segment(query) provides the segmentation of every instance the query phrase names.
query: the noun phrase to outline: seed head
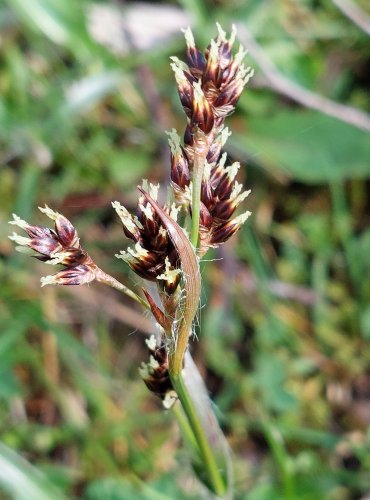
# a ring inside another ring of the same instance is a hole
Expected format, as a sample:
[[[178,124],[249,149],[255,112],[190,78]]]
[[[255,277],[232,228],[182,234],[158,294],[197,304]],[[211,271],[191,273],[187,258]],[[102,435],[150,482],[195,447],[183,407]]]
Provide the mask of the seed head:
[[[177,58],[172,58],[180,99],[188,119],[188,123],[184,135],[184,147],[180,143],[178,136],[170,135],[171,161],[171,178],[174,195],[177,202],[191,211],[190,203],[194,160],[199,154],[199,146],[207,149],[205,170],[201,190],[200,223],[200,239],[201,243],[200,254],[204,253],[209,247],[216,246],[225,241],[240,228],[241,222],[232,223],[234,212],[250,192],[242,190],[242,185],[234,180],[240,165],[235,163],[225,168],[226,155],[221,156],[221,150],[230,134],[223,124],[225,119],[233,110],[245,86],[253,74],[253,69],[244,66],[243,61],[247,53],[241,45],[233,56],[233,48],[236,36],[236,30],[234,25],[229,39],[219,24],[217,24],[218,36],[212,40],[203,55],[197,48],[190,28],[184,30],[187,47],[187,63],[183,63]]]
[[[20,246],[15,248],[20,251],[27,249],[38,253],[33,256],[37,259],[51,265],[61,264],[65,269],[55,274],[41,278],[42,287],[48,284],[71,285],[76,285],[88,283],[94,280],[97,267],[84,249],[80,245],[77,232],[69,220],[61,214],[52,210],[47,206],[38,208],[54,222],[54,229],[40,226],[32,225],[23,220],[15,214],[13,214],[13,220],[8,223],[15,225],[22,229],[27,233],[28,237],[21,236],[14,232],[9,238]]]
[[[144,279],[155,282],[163,288],[166,293],[170,294],[174,293],[180,281],[180,269],[177,253],[169,235],[157,214],[144,196],[139,196],[137,214],[133,217],[118,201],[112,204],[119,216],[123,225],[124,233],[135,242],[134,247],[129,247],[126,251],[122,251],[115,256],[127,262],[134,272]],[[148,192],[153,199],[157,200],[159,185],[148,184],[145,180],[142,188]],[[175,221],[180,208],[175,205],[170,206],[164,206],[164,209]]]
[[[240,164],[236,162],[229,166],[225,167],[226,159],[226,153],[224,153],[218,163],[212,165],[208,164],[204,171],[201,193],[200,224],[200,247],[199,251],[200,255],[204,255],[209,247],[216,247],[225,242],[234,234],[239,230],[250,214],[250,212],[246,212],[243,216],[232,218],[238,207],[250,193],[250,191],[243,191],[243,185],[235,180]]]
[[[200,123],[195,120],[194,109],[196,105],[197,97],[195,92],[191,93],[189,84],[199,84],[207,101],[210,103],[213,116],[220,118],[213,124],[217,127],[221,126],[225,116],[232,112],[237,101],[244,87],[253,73],[252,68],[245,68],[242,63],[246,53],[241,45],[235,56],[232,55],[236,34],[235,26],[233,26],[231,35],[228,40],[225,32],[217,23],[218,34],[217,38],[211,41],[204,55],[197,49],[190,27],[184,31],[187,44],[187,67],[176,58],[176,76],[181,100],[189,117],[188,109],[192,109],[193,126]],[[187,96],[186,104],[183,103],[185,92]],[[192,96],[193,102],[189,102]],[[189,90],[184,92],[185,87]]]
[[[149,353],[149,362],[145,363],[143,362],[139,370],[139,372],[149,390],[154,393],[164,401],[168,400],[167,394],[174,392],[173,390],[168,371],[168,356],[166,347],[164,344],[158,345],[155,337],[153,334],[146,342]]]

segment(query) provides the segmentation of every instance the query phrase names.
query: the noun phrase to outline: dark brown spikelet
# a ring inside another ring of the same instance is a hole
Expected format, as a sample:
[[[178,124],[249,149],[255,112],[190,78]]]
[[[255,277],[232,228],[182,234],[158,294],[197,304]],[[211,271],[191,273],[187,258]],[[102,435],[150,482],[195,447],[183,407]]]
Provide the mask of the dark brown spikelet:
[[[149,352],[149,362],[145,363],[143,362],[139,370],[140,374],[149,390],[161,398],[165,407],[170,408],[176,400],[177,398],[172,386],[168,370],[168,357],[166,345],[162,344],[158,346],[154,335],[152,335],[146,342]]]
[[[40,210],[54,221],[54,229],[29,224],[13,213],[13,220],[9,223],[19,227],[27,233],[28,237],[24,237],[14,233],[9,238],[19,245],[18,249],[27,248],[38,253],[34,257],[43,262],[53,265],[61,264],[65,268],[55,274],[41,278],[41,282],[42,286],[50,284],[59,285],[78,285],[88,283],[95,279],[97,267],[85,250],[80,245],[77,232],[72,224],[67,218],[46,206]]]
[[[237,162],[225,168],[226,152],[216,165],[207,164],[203,177],[201,195],[200,234],[200,243],[199,254],[204,255],[209,247],[216,247],[225,242],[237,231],[250,215],[249,210],[236,217],[233,217],[236,210],[240,204],[248,195],[251,191],[242,191],[243,185],[234,180],[240,166]]]
[[[181,102],[185,112],[189,119],[184,136],[184,146],[181,145],[180,140],[174,130],[168,135],[171,152],[171,180],[176,201],[191,212],[191,179],[197,144],[195,139],[198,135],[197,130],[202,131],[207,149],[207,162],[201,190],[200,237],[200,255],[204,254],[208,248],[217,246],[225,241],[238,230],[248,216],[249,211],[233,219],[234,212],[246,196],[246,192],[240,193],[241,187],[234,179],[237,168],[233,167],[224,168],[224,161],[220,158],[222,148],[230,134],[224,126],[224,120],[233,110],[245,85],[253,74],[253,69],[243,66],[243,59],[246,53],[242,47],[233,56],[233,47],[236,33],[234,28],[229,39],[218,24],[218,37],[211,41],[203,55],[196,46],[190,28],[184,31],[187,44],[187,64],[176,58],[172,58],[172,66],[176,79]]]
[[[116,202],[112,204],[120,218],[123,225],[124,232],[135,244],[133,248],[128,248],[127,251],[122,251],[115,256],[127,262],[134,272],[144,279],[156,282],[161,290],[162,289],[168,294],[173,294],[176,290],[181,279],[180,265],[177,252],[166,230],[156,212],[147,201],[144,196],[139,196],[137,214],[133,217],[120,203]],[[144,189],[148,189],[152,197],[156,200],[159,186],[147,185],[146,180],[143,184]],[[165,206],[164,209],[172,218],[176,219],[179,208],[174,205],[170,207]]]
[[[213,132],[215,136],[219,131],[226,116],[231,113],[245,85],[253,74],[253,70],[249,67],[245,67],[242,62],[246,53],[241,46],[234,57],[232,53],[236,31],[233,29],[230,39],[226,39],[226,34],[217,23],[218,37],[211,41],[203,56],[195,44],[193,35],[190,28],[184,30],[187,46],[187,64],[174,57],[171,65],[175,73],[180,99],[186,114],[191,120],[190,129],[198,126],[204,133],[209,134]]]

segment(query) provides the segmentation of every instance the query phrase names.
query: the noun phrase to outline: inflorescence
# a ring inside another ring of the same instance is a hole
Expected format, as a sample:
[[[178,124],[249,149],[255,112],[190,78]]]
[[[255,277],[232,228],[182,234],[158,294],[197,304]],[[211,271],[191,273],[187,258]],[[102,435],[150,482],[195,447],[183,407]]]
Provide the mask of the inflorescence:
[[[116,200],[112,205],[121,220],[124,234],[134,245],[115,256],[125,261],[136,274],[145,280],[156,283],[161,305],[157,304],[148,291],[144,290],[147,303],[160,327],[156,340],[153,336],[147,343],[150,353],[150,362],[141,366],[141,373],[149,389],[160,396],[168,406],[173,394],[168,371],[170,350],[181,316],[183,283],[189,277],[183,276],[182,258],[158,210],[163,210],[178,229],[177,220],[186,221],[186,216],[193,216],[193,189],[197,163],[201,154],[204,158],[201,173],[199,232],[197,255],[202,258],[210,247],[216,248],[236,233],[251,213],[246,211],[240,215],[235,215],[236,210],[249,194],[236,179],[240,164],[236,162],[226,166],[227,155],[221,151],[230,133],[224,126],[225,118],[232,113],[244,87],[253,74],[253,69],[244,66],[243,61],[246,53],[242,46],[232,55],[236,32],[233,26],[230,39],[218,24],[218,35],[203,53],[196,47],[190,27],[184,30],[187,47],[187,63],[173,56],[171,66],[175,74],[180,100],[187,119],[183,142],[174,129],[168,133],[171,154],[170,183],[170,197],[174,201],[157,209],[159,186],[143,181],[136,214],[132,214]],[[39,209],[55,222],[54,229],[29,224],[14,214],[11,223],[26,231],[28,238],[14,233],[9,238],[18,245],[17,249],[35,251],[39,260],[52,265],[62,264],[63,269],[55,274],[41,278],[41,285],[78,285],[92,282],[101,271],[80,244],[76,230],[68,219],[47,207]],[[147,192],[154,203],[148,202]]]

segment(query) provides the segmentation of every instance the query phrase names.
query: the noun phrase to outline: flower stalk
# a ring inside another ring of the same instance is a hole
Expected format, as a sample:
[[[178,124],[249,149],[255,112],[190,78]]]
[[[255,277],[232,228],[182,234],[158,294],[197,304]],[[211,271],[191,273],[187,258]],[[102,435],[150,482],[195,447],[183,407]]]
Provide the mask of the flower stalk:
[[[136,213],[132,214],[118,201],[111,203],[121,222],[124,235],[132,244],[115,256],[125,262],[137,276],[156,285],[157,297],[144,286],[144,298],[101,270],[81,245],[76,229],[68,219],[47,207],[39,209],[54,222],[54,229],[29,224],[14,214],[12,223],[26,232],[27,237],[15,233],[9,238],[17,244],[19,250],[34,253],[36,258],[52,266],[59,265],[63,268],[54,274],[41,278],[41,285],[81,285],[96,281],[120,291],[151,312],[157,324],[157,333],[146,340],[150,360],[141,364],[139,372],[149,390],[161,398],[166,409],[182,405],[181,425],[196,455],[195,470],[205,485],[219,497],[224,497],[230,490],[229,456],[224,437],[213,414],[207,393],[188,351],[200,300],[201,286],[199,259],[205,255],[209,248],[217,248],[237,232],[251,214],[247,211],[235,216],[236,212],[249,193],[235,180],[240,165],[236,162],[226,167],[226,154],[222,154],[222,149],[230,133],[224,125],[225,118],[232,113],[244,87],[254,71],[242,63],[246,53],[242,47],[233,55],[236,32],[234,27],[229,38],[217,23],[218,36],[211,41],[204,54],[197,48],[190,28],[184,30],[187,47],[187,63],[175,57],[171,58],[180,100],[187,118],[187,124],[182,141],[174,129],[168,133],[171,156],[169,204],[162,204],[158,198],[159,186],[144,180],[140,186]],[[191,218],[190,237],[181,225]]]
[[[199,128],[194,135],[194,159],[193,164],[192,187],[192,222],[190,240],[195,250],[197,248],[199,233],[200,212],[201,192],[202,184],[205,164],[209,149],[209,144],[206,136]]]
[[[187,388],[184,382],[183,376],[180,372],[179,374],[171,376],[171,381],[183,408],[193,433],[194,437],[199,448],[200,457],[207,475],[208,483],[210,488],[216,495],[220,497],[224,496],[227,488],[225,482],[225,480],[222,475],[214,453],[204,431],[204,429],[193,404]]]
[[[96,281],[100,283],[111,287],[123,293],[138,303],[145,308],[150,310],[150,307],[147,301],[146,301],[132,290],[126,286],[110,275],[104,272],[99,268],[97,268],[95,276]]]

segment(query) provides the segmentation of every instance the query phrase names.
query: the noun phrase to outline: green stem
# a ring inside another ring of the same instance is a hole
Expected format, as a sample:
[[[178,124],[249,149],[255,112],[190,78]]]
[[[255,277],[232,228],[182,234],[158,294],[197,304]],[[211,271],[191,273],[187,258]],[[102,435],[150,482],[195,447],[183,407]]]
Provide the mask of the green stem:
[[[194,450],[195,453],[199,458],[200,454],[198,444],[194,436],[194,434],[187,418],[180,403],[178,403],[173,406],[173,411],[175,415],[181,431],[183,438],[190,448]]]
[[[204,168],[206,159],[209,149],[209,142],[210,138],[206,136],[199,128],[194,135],[194,156],[192,182],[192,203],[191,207],[192,213],[192,225],[191,229],[190,240],[195,249],[197,247],[199,230],[200,210],[201,187],[202,183]]]
[[[190,240],[195,249],[197,247],[198,239],[199,228],[200,212],[200,205],[201,183],[201,177],[198,182],[198,178],[194,176],[193,178],[192,201],[192,223]]]
[[[125,294],[146,308],[150,310],[150,307],[148,303],[138,295],[130,289],[111,276],[103,272],[101,269],[97,268],[95,272],[96,280],[101,283],[109,286]]]
[[[226,486],[219,469],[214,455],[203,429],[185,384],[181,373],[176,375],[171,375],[171,381],[181,403],[197,443],[199,450],[205,469],[207,472],[208,479],[214,493],[222,498],[226,491]]]
[[[265,436],[281,474],[284,491],[284,498],[287,500],[296,498],[293,464],[291,458],[286,452],[282,436],[278,430],[267,421],[263,421],[262,423],[264,430]]]

